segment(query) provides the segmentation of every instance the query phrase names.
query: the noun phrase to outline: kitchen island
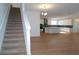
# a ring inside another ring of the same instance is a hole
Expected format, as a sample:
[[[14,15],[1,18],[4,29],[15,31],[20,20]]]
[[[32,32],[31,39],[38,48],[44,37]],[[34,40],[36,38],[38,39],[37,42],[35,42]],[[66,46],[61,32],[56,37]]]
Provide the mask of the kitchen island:
[[[74,26],[71,25],[49,25],[45,26],[45,33],[54,33],[67,32],[71,32],[72,31],[72,27]]]

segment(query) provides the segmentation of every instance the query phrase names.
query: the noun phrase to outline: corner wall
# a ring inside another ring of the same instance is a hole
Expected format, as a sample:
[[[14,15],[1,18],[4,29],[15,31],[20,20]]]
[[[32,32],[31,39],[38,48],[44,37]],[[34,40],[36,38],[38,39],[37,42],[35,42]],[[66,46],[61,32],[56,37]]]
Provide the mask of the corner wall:
[[[7,3],[0,3],[0,51],[1,49],[1,48],[4,38],[5,31],[8,18],[10,10],[10,5]]]
[[[40,13],[36,11],[27,11],[26,14],[27,12],[28,19],[31,26],[31,36],[34,37],[39,37],[40,35]]]

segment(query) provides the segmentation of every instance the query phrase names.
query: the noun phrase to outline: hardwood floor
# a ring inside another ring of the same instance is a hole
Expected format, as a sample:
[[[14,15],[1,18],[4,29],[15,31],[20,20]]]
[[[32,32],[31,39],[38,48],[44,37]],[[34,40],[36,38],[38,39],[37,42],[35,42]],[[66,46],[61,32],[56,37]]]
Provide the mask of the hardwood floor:
[[[79,33],[74,33],[60,34],[49,34],[41,33],[41,37],[34,37],[30,38],[32,39],[32,54],[35,55],[78,55],[79,53]]]

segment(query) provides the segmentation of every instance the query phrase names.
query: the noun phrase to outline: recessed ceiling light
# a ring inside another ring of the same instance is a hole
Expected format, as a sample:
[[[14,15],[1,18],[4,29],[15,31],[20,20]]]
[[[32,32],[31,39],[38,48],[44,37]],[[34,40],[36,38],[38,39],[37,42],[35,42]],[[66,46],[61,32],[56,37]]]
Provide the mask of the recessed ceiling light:
[[[38,7],[41,9],[49,9],[54,7],[54,5],[50,4],[40,4]]]

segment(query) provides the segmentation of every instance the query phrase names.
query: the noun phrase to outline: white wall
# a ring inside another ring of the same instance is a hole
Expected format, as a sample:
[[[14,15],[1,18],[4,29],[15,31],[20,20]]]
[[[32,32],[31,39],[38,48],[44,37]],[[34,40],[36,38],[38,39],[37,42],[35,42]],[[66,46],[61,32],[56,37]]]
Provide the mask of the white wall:
[[[31,27],[31,36],[40,36],[40,13],[35,11],[27,11],[28,20],[29,20]]]
[[[5,3],[0,3],[0,49],[1,51],[1,47],[3,42],[5,32],[7,20],[8,20],[9,13],[10,9],[10,5]]]

